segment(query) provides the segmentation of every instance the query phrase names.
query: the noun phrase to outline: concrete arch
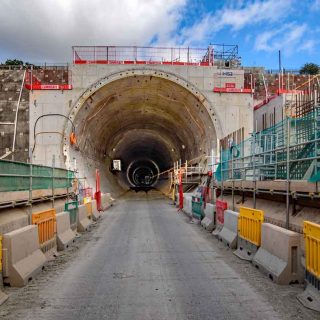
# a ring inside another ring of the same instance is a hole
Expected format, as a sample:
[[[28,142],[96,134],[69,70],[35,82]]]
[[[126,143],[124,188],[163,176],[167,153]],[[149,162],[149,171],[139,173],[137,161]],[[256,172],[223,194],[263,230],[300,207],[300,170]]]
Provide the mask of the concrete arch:
[[[223,137],[223,127],[214,106],[212,104],[203,92],[188,80],[174,73],[165,71],[160,69],[152,68],[145,69],[145,68],[137,69],[139,68],[135,68],[109,74],[97,81],[84,91],[80,97],[73,106],[69,113],[68,117],[73,121],[75,119],[78,112],[89,97],[105,86],[113,82],[127,77],[142,76],[152,76],[168,80],[182,87],[194,95],[205,108],[209,114],[217,135],[219,137]],[[67,133],[70,128],[69,124],[66,123],[64,134],[65,138],[63,150],[64,155],[67,157],[68,150],[67,139],[68,135]]]
[[[172,166],[174,161],[181,160],[199,159],[204,162],[206,157],[216,145],[216,137],[221,137],[223,131],[222,126],[215,109],[211,102],[199,88],[189,81],[179,75],[154,68],[131,68],[119,72],[109,73],[92,84],[81,94],[68,113],[68,117],[77,126],[78,144],[79,148],[70,148],[67,138],[71,129],[70,125],[65,123],[64,134],[63,153],[67,168],[76,159],[76,163],[83,165],[87,162],[86,155],[90,155],[88,159],[104,162],[105,173],[112,159],[122,159],[124,170],[128,170],[128,166],[131,161],[141,155],[147,159],[154,161],[163,172]],[[123,189],[129,180],[127,176],[121,173],[117,180]],[[161,180],[157,186],[165,183]],[[108,180],[112,178],[109,173]],[[81,150],[78,154],[76,149]]]

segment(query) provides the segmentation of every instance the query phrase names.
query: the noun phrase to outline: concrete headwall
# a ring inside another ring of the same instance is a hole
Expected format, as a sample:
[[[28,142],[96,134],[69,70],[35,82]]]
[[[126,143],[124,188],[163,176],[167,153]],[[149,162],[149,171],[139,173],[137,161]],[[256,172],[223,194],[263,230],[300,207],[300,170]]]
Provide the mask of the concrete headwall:
[[[73,89],[68,91],[33,91],[30,95],[30,129],[34,126],[36,119],[43,114],[58,113],[69,117],[73,120],[85,100],[94,96],[100,89],[113,81],[130,77],[133,71],[138,75],[150,75],[161,78],[181,86],[184,90],[188,90],[202,102],[212,121],[212,127],[206,129],[215,131],[218,139],[236,130],[240,127],[244,127],[247,134],[252,131],[253,115],[252,111],[253,99],[250,94],[234,93],[213,93],[213,87],[224,87],[225,83],[232,82],[238,87],[243,87],[243,70],[238,69],[225,71],[216,67],[180,66],[169,66],[163,65],[159,66],[113,65],[75,65],[71,67]],[[76,166],[81,176],[85,176],[90,185],[94,185],[94,179],[95,169],[98,168],[106,174],[101,177],[101,188],[103,192],[109,192],[113,194],[119,194],[124,190],[112,180],[117,180],[113,175],[108,173],[108,164],[94,154],[86,155],[68,148],[68,145],[64,145],[64,138],[59,134],[45,134],[37,137],[37,141],[34,153],[34,163],[46,165],[51,165],[54,156],[56,166],[74,168],[76,158]],[[69,133],[70,124],[65,118],[50,116],[41,119],[36,127],[44,131],[50,128],[51,132]],[[30,145],[34,143],[32,134],[30,134]],[[67,142],[69,137],[66,135]]]

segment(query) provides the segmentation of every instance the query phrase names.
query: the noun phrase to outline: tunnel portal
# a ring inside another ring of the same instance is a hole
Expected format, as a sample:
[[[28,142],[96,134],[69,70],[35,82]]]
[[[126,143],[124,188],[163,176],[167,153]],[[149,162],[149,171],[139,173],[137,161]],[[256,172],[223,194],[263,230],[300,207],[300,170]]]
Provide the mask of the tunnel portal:
[[[168,79],[151,75],[130,75],[111,82],[103,86],[88,96],[77,111],[73,121],[76,127],[79,152],[75,156],[85,162],[89,157],[100,161],[104,167],[104,174],[110,177],[110,173],[116,177],[112,181],[120,186],[123,190],[136,187],[164,188],[168,186],[168,176],[158,174],[167,170],[173,166],[173,162],[181,159],[182,162],[210,154],[212,148],[216,147],[216,133],[212,119],[199,97],[180,85]],[[121,161],[121,172],[112,171],[112,162],[115,158]]]

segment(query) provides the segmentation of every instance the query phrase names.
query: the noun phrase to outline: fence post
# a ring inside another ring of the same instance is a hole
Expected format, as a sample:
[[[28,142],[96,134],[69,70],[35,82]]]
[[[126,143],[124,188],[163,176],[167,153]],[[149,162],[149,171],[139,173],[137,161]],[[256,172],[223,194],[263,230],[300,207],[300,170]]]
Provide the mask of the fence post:
[[[29,167],[29,208],[28,221],[30,225],[32,222],[32,195],[33,181],[32,177],[33,175],[32,152],[30,148],[29,153],[29,162],[30,160]]]
[[[55,155],[53,155],[52,160],[52,208],[54,208],[54,200],[55,196],[54,187],[54,175],[55,171],[54,173],[55,161]]]
[[[222,168],[223,164],[222,147],[222,144],[220,144],[220,162],[221,166],[220,164],[221,178],[221,198],[223,202],[223,172]]]
[[[289,217],[290,197],[290,193],[289,195],[290,187],[290,119],[291,118],[287,117],[287,135],[286,144],[287,142],[286,149],[287,157],[286,166],[287,171],[286,188],[286,229],[289,229]]]
[[[234,199],[234,164],[233,153],[233,149],[231,146],[231,169],[232,177],[231,175],[232,179],[232,208],[233,212],[235,210]]]
[[[256,132],[254,132],[253,137],[253,155],[252,159],[253,165],[253,206],[255,210],[256,208],[256,169],[255,162],[256,140]]]

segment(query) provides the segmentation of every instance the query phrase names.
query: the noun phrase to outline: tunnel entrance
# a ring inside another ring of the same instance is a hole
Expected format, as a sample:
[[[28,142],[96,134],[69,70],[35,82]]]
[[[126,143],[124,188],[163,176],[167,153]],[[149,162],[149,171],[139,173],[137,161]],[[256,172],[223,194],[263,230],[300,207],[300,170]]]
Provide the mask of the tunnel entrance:
[[[130,73],[104,85],[100,83],[99,88],[89,93],[86,99],[76,106],[72,114],[77,133],[79,151],[68,150],[73,153],[70,157],[76,158],[78,163],[83,163],[91,160],[100,162],[104,168],[102,173],[111,185],[117,184],[122,190],[155,188],[162,190],[169,186],[168,176],[158,174],[173,167],[173,162],[181,159],[182,162],[201,156],[205,156],[211,154],[211,149],[216,147],[216,134],[212,116],[204,105],[204,101],[196,93],[164,76],[159,77],[152,70],[152,74],[140,74]],[[112,171],[111,164],[114,159],[120,159],[122,168],[120,172]]]

